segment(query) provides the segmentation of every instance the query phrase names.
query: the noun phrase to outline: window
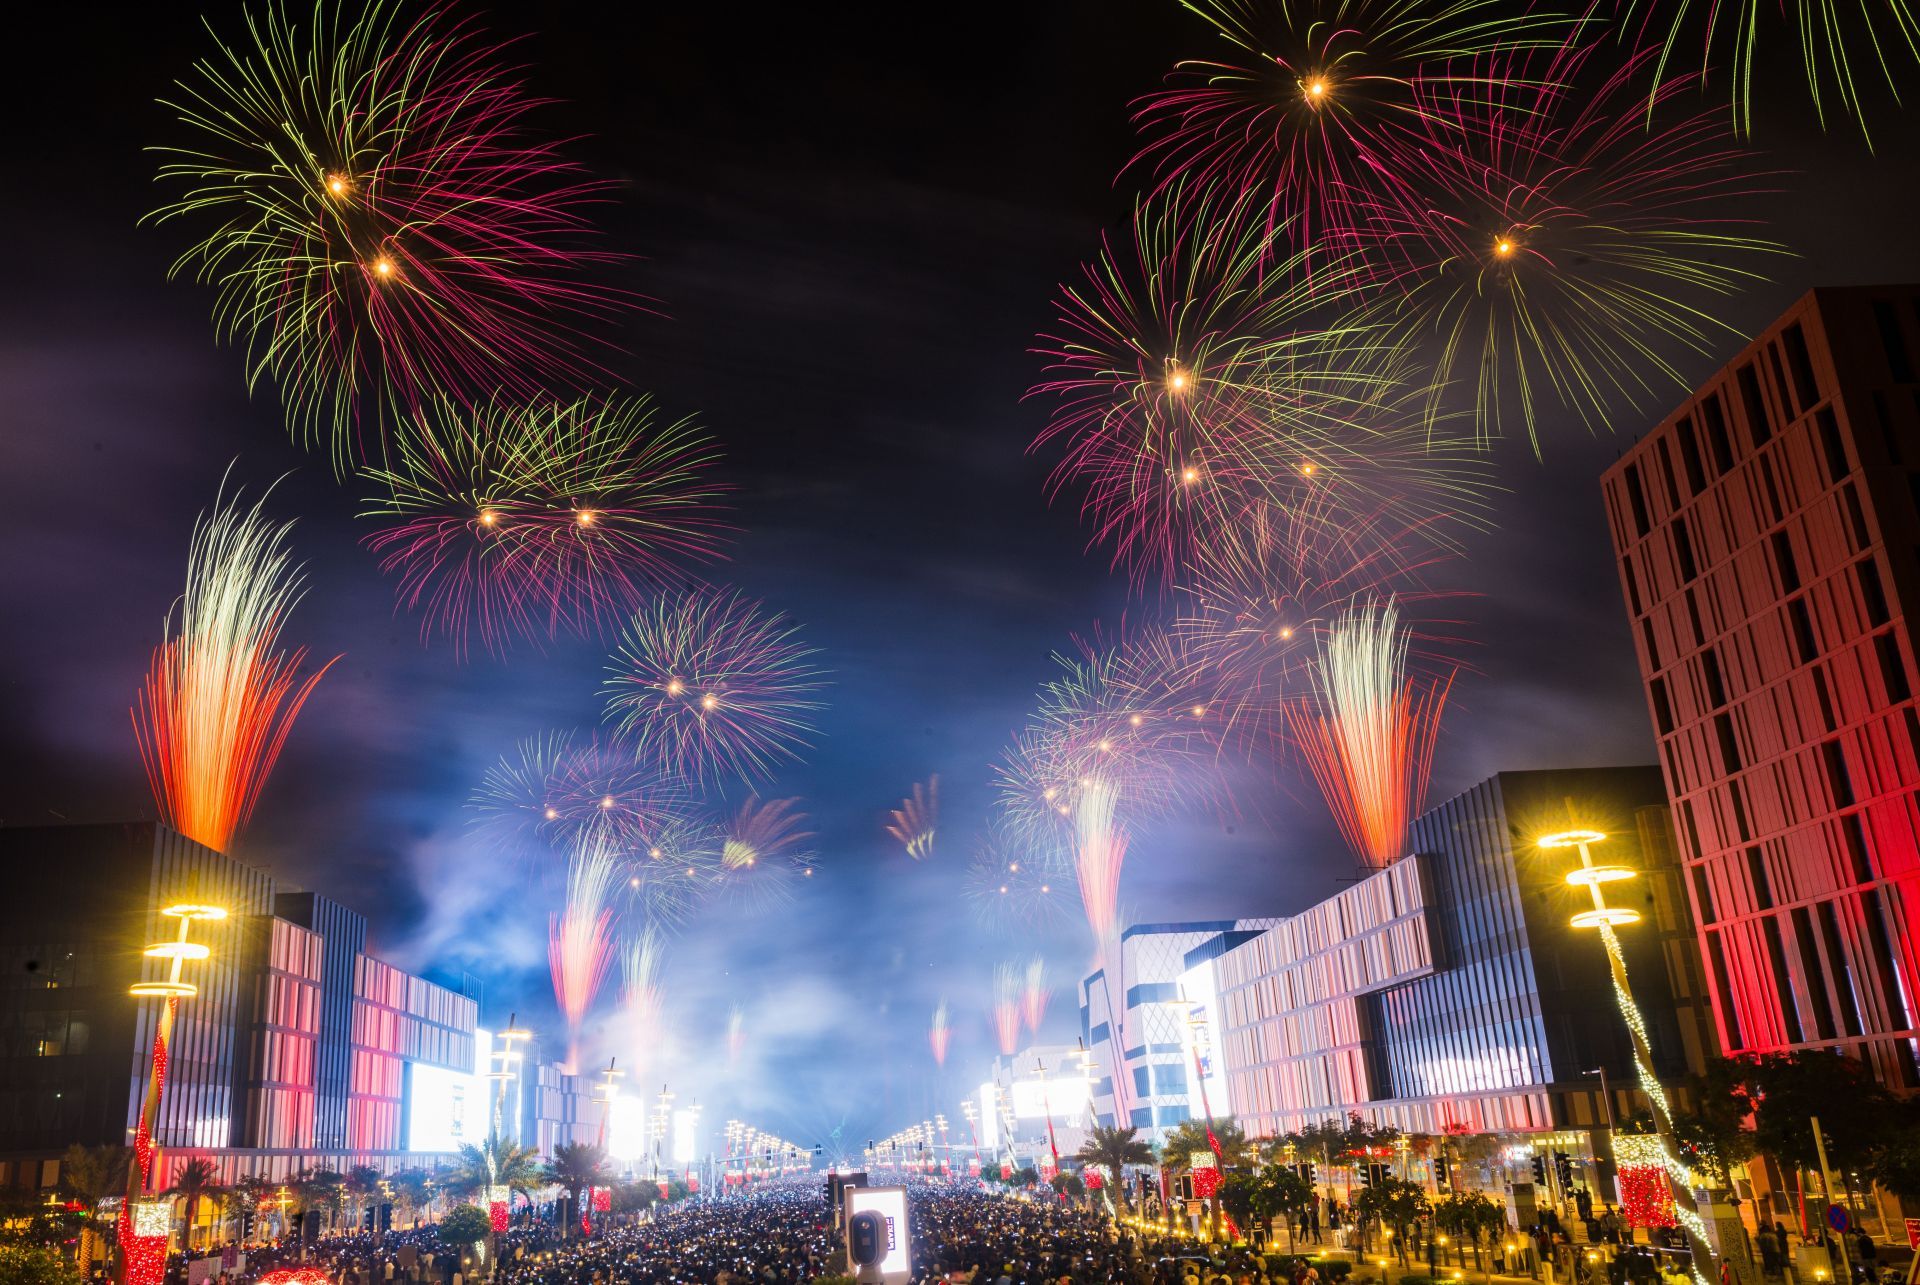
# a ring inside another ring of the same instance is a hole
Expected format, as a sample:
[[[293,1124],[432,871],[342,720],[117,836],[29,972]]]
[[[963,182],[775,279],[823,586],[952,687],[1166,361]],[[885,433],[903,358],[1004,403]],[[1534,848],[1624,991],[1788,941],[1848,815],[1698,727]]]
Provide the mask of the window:
[[[1674,728],[1673,716],[1665,679],[1655,677],[1649,684],[1649,692],[1658,731],[1663,736],[1671,735]]]
[[[1829,483],[1836,483],[1851,471],[1832,409],[1823,407],[1815,416],[1815,425],[1823,455]]]
[[[1649,533],[1650,521],[1638,464],[1632,464],[1625,469],[1623,476],[1636,537],[1644,537]]]
[[[1820,395],[1803,330],[1796,322],[1783,331],[1781,339],[1786,354],[1787,366],[1792,376],[1794,398],[1799,410],[1803,412],[1819,400]]]
[[[1766,498],[1768,523],[1772,524],[1781,522],[1784,512],[1771,457],[1763,456],[1759,458],[1759,471]]]
[[[1787,611],[1791,635],[1798,663],[1807,664],[1816,658],[1818,653],[1809,610],[1804,598],[1795,598],[1788,602]]]
[[[1872,558],[1857,561],[1853,568],[1860,595],[1870,626],[1878,627],[1887,623],[1890,618],[1888,603],[1880,576]]]
[[[1914,369],[1901,329],[1899,317],[1892,302],[1877,299],[1872,305],[1890,376],[1896,383],[1915,383]]]
[[[1911,690],[1895,634],[1890,631],[1876,635],[1874,641],[1885,688],[1889,702],[1901,702],[1910,699]]]
[[[1666,437],[1656,438],[1655,449],[1668,501],[1668,512],[1677,510],[1680,505],[1680,498],[1673,471],[1671,453]]]
[[[1744,849],[1749,884],[1754,908],[1758,910],[1771,909],[1774,903],[1770,881],[1761,850],[1757,845]]]
[[[1737,379],[1743,408],[1751,439],[1756,450],[1771,438],[1773,428],[1754,365],[1749,362],[1738,368]]]
[[[1770,538],[1772,556],[1783,594],[1792,594],[1799,589],[1801,583],[1790,539],[1785,531],[1776,531]]]
[[[1835,711],[1826,677],[1822,670],[1816,668],[1812,674],[1815,691],[1825,729],[1829,732],[1836,730],[1837,726]]]
[[[1870,545],[1870,538],[1859,497],[1853,484],[1849,482],[1842,487],[1843,504],[1846,510],[1849,529],[1852,535],[1854,548],[1858,550],[1865,550]]]
[[[1698,569],[1687,523],[1684,518],[1677,518],[1672,525],[1672,537],[1683,583],[1690,582],[1698,576]]]
[[[1690,417],[1683,417],[1675,424],[1675,439],[1678,445],[1690,494],[1698,495],[1705,487],[1704,469],[1695,426]]]
[[[1847,807],[1855,803],[1855,795],[1842,748],[1838,740],[1829,740],[1820,746],[1822,764],[1831,798],[1835,807]]]
[[[1724,770],[1729,775],[1736,773],[1743,767],[1730,715],[1724,711],[1714,716],[1714,725]]]
[[[1702,404],[1702,418],[1705,426],[1708,444],[1717,472],[1723,475],[1733,467],[1733,455],[1723,407],[1719,394],[1715,392],[1709,395]]]
[[[1711,932],[1707,934],[1709,949],[1709,965],[1717,995],[1718,1007],[1725,1030],[1728,1051],[1732,1052],[1744,1046],[1737,1010],[1734,1004],[1720,932]]]
[[[1621,561],[1621,574],[1627,593],[1631,616],[1637,617],[1641,615],[1643,610],[1637,577],[1634,566],[1633,559],[1629,556],[1622,556]]]
[[[1775,995],[1788,1036],[1788,1043],[1803,1043],[1804,1039],[1794,994],[1794,989],[1787,965],[1782,936],[1777,919],[1768,914],[1763,921],[1763,935],[1765,940],[1775,987]]]
[[[1820,1039],[1833,1039],[1836,1035],[1833,1008],[1829,997],[1825,971],[1821,965],[1815,945],[1811,920],[1806,908],[1800,907],[1791,912],[1805,990],[1813,1011],[1815,1029]]]
[[[1711,708],[1717,709],[1727,704],[1727,696],[1722,673],[1716,652],[1711,648],[1701,652],[1701,664],[1704,681]]]
[[[1156,1096],[1184,1095],[1187,1091],[1187,1075],[1183,1065],[1176,1063],[1156,1065],[1153,1069],[1154,1091]]]
[[[1189,1108],[1185,1103],[1158,1107],[1155,1111],[1157,1123],[1162,1126],[1174,1126],[1187,1122],[1190,1118]]]
[[[1817,908],[1828,974],[1836,992],[1840,1022],[1846,1035],[1855,1036],[1863,1034],[1863,1020],[1854,983],[1852,968],[1841,938],[1832,901],[1822,901]]]
[[[1860,813],[1854,812],[1841,817],[1839,824],[1843,845],[1848,854],[1851,879],[1857,883],[1867,883],[1873,881],[1873,875],[1862,817]]]
[[[1711,925],[1717,921],[1717,913],[1704,867],[1696,865],[1692,869],[1695,910],[1702,925]]]

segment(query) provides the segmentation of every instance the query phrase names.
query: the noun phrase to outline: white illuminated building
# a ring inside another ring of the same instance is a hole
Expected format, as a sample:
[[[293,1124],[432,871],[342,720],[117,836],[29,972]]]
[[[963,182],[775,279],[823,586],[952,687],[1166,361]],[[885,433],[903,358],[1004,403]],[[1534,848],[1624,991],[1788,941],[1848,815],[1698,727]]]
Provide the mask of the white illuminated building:
[[[1012,1154],[1020,1164],[1050,1164],[1054,1145],[1062,1157],[1072,1156],[1083,1144],[1091,1118],[1091,1083],[1083,1050],[1072,1044],[1034,1045],[1013,1055],[995,1058],[991,1080],[979,1089],[981,1147],[986,1153]]]

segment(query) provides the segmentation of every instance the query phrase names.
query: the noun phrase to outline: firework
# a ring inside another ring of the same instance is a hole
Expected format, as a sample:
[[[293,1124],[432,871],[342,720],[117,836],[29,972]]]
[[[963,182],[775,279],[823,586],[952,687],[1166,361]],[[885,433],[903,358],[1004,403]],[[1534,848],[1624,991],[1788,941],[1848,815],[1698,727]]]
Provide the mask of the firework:
[[[816,857],[807,846],[814,835],[803,828],[808,821],[795,798],[762,801],[750,796],[721,828],[719,890],[749,909],[760,909],[792,898],[799,880],[815,877]]]
[[[1499,102],[1476,108],[1488,117],[1462,150],[1430,149],[1405,177],[1415,198],[1376,207],[1373,231],[1394,281],[1362,315],[1392,321],[1396,345],[1426,348],[1437,355],[1427,410],[1439,415],[1459,389],[1484,439],[1522,430],[1539,450],[1539,422],[1551,409],[1562,408],[1591,428],[1605,426],[1618,403],[1640,407],[1662,387],[1692,386],[1663,354],[1679,347],[1710,355],[1732,331],[1706,305],[1763,278],[1742,264],[1783,247],[1747,234],[1752,224],[1736,215],[1742,199],[1760,190],[1753,156],[1732,143],[1730,113],[1723,107],[1677,114],[1669,109],[1689,86],[1670,80],[1654,93],[1655,121],[1634,109],[1635,80],[1655,51],[1636,54],[1592,91],[1581,82],[1594,47],[1557,51],[1537,75],[1515,72]],[[1434,114],[1455,111],[1453,102],[1439,99]]]
[[[632,298],[585,282],[581,269],[614,256],[589,250],[582,210],[605,190],[527,129],[527,116],[537,105],[503,67],[500,48],[433,14],[402,25],[391,5],[352,10],[324,0],[304,29],[277,3],[248,16],[248,38],[197,62],[173,106],[191,138],[165,149],[159,176],[179,193],[152,217],[202,225],[206,234],[173,265],[216,286],[215,326],[222,339],[245,347],[249,387],[266,378],[278,389],[292,433],[304,442],[330,441],[338,469],[360,453],[393,410],[417,411],[442,395],[470,403],[503,391],[516,397],[587,380],[596,372],[583,324],[627,309]]]
[[[902,845],[908,856],[920,861],[931,855],[938,815],[938,776],[934,775],[924,784],[915,784],[910,795],[891,815],[885,831]]]
[[[692,804],[681,784],[636,761],[630,748],[594,734],[563,731],[527,737],[489,769],[469,802],[475,821],[505,838],[568,844],[587,827],[603,827],[622,848],[653,846],[692,815]]]
[[[746,1037],[744,1027],[744,1009],[736,1003],[729,1011],[726,1041],[730,1065],[737,1066],[745,1047]]]
[[[655,599],[634,615],[608,668],[606,713],[663,770],[708,782],[728,775],[768,777],[777,763],[796,760],[815,734],[812,722],[825,681],[811,661],[814,651],[798,642],[798,627],[734,592],[699,590]]]
[[[1017,836],[1012,828],[997,817],[978,841],[966,874],[966,894],[982,925],[1013,931],[1026,931],[1051,925],[1064,917],[1075,895],[1075,872],[1063,846],[1056,840],[1035,845]]]
[[[1424,684],[1407,676],[1407,642],[1393,601],[1359,603],[1330,626],[1318,662],[1320,705],[1289,705],[1288,712],[1315,777],[1353,851],[1365,868],[1380,869],[1404,855],[1407,825],[1423,804],[1447,683]]]
[[[488,650],[503,653],[515,637],[539,643],[565,633],[599,634],[609,621],[624,621],[653,593],[679,579],[678,564],[715,558],[726,530],[717,513],[721,487],[705,476],[718,455],[710,439],[689,421],[660,425],[651,401],[643,397],[505,404],[496,400],[471,410],[444,399],[400,420],[386,466],[365,471],[381,493],[366,500],[362,515],[382,523],[365,541],[380,558],[381,571],[398,577],[398,602],[422,615],[422,637],[445,634],[462,652],[476,635]]]
[[[1277,233],[1264,229],[1247,196],[1229,204],[1176,191],[1137,208],[1127,242],[1111,241],[1058,301],[1059,333],[1040,337],[1047,375],[1028,395],[1048,397],[1053,411],[1034,448],[1061,447],[1049,484],[1052,495],[1077,486],[1092,537],[1138,578],[1175,575],[1198,551],[1234,533],[1260,507],[1310,508],[1336,527],[1343,513],[1391,501],[1410,518],[1467,515],[1480,507],[1486,465],[1472,446],[1404,411],[1420,389],[1409,384],[1408,354],[1387,344],[1385,320],[1325,320],[1356,317],[1372,283],[1349,257],[1320,268],[1312,290],[1291,281],[1296,273],[1265,270]]]
[[[1862,82],[1878,80],[1890,100],[1900,101],[1899,72],[1920,59],[1920,16],[1907,0],[1871,0],[1854,6],[1803,1],[1774,6],[1746,0],[1730,8],[1687,0],[1625,0],[1617,6],[1620,22],[1635,28],[1627,38],[1637,46],[1650,40],[1660,48],[1651,76],[1655,99],[1668,81],[1667,68],[1686,39],[1700,40],[1697,80],[1704,84],[1716,60],[1735,70],[1728,77],[1730,108],[1742,133],[1750,132],[1755,56],[1762,42],[1787,34],[1771,28],[1786,26],[1799,36],[1801,62],[1817,119],[1824,129],[1831,106],[1854,118],[1871,147]]]
[[[1116,940],[1118,928],[1117,912],[1120,878],[1130,837],[1116,816],[1116,791],[1109,778],[1092,778],[1079,793],[1073,810],[1076,835],[1075,866],[1085,917],[1099,949],[1103,951]]]
[[[633,1065],[643,1072],[651,1063],[660,1040],[663,993],[661,977],[665,950],[664,938],[650,926],[629,941],[621,955],[622,988],[621,999]]]
[[[709,895],[722,889],[725,876],[720,836],[712,825],[697,817],[673,818],[644,844],[635,844],[625,849],[623,870],[626,880],[628,901],[644,922],[657,929],[681,928]]]
[[[1414,656],[1423,663],[1444,667],[1461,644],[1456,621],[1443,618],[1441,608],[1450,596],[1433,588],[1433,575],[1453,554],[1444,541],[1433,540],[1427,527],[1402,525],[1388,506],[1376,515],[1355,518],[1333,539],[1317,519],[1270,510],[1190,567],[1171,630],[1197,661],[1207,707],[1216,711],[1222,740],[1246,750],[1269,749],[1285,738],[1284,700],[1308,688],[1313,661],[1330,628],[1355,602],[1392,594],[1403,613],[1417,607],[1422,618],[1407,625]]]
[[[1002,1055],[1011,1055],[1016,1051],[1022,1027],[1021,982],[1018,970],[1013,965],[1003,964],[996,967],[993,1011],[992,1015],[998,1047]]]
[[[273,526],[263,516],[264,500],[243,511],[237,496],[197,519],[190,546],[185,590],[169,615],[132,714],[136,739],[162,819],[179,832],[217,851],[227,851],[238,828],[246,823],[300,709],[330,664],[302,678],[305,650],[276,651],[280,628],[305,591],[300,569],[290,563],[286,544],[292,523]]]
[[[1477,77],[1462,72],[1473,56],[1497,48],[1511,50],[1565,37],[1565,21],[1492,0],[1185,0],[1186,7],[1208,20],[1231,47],[1219,60],[1182,61],[1168,79],[1168,88],[1140,100],[1134,119],[1148,139],[1132,164],[1151,167],[1159,182],[1248,193],[1258,201],[1265,228],[1285,227],[1296,246],[1350,246],[1370,216],[1370,203],[1397,196],[1397,188],[1382,177],[1411,162],[1436,134],[1463,133],[1473,125],[1470,117],[1433,118],[1426,86],[1438,84],[1469,97],[1478,91]]]
[[[1046,981],[1046,966],[1044,958],[1036,955],[1029,962],[1025,971],[1025,980],[1021,995],[1021,1007],[1023,1019],[1028,1029],[1037,1034],[1045,1015],[1053,991]]]
[[[937,1066],[944,1066],[950,1044],[951,1036],[947,1001],[942,997],[934,1012],[929,1033],[929,1044]]]
[[[599,991],[612,958],[613,893],[619,877],[618,847],[610,833],[598,827],[589,827],[578,836],[569,855],[565,904],[561,912],[550,917],[549,960],[556,1000],[569,1030],[568,1067],[577,1066],[577,1041],[581,1021]]]

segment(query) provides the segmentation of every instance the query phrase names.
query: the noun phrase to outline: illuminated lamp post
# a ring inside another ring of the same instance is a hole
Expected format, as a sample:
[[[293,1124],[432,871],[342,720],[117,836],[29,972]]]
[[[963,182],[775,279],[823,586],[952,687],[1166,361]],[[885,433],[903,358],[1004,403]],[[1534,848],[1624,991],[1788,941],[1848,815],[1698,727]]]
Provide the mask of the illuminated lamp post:
[[[118,1226],[121,1249],[119,1278],[124,1285],[157,1285],[164,1276],[171,1220],[169,1202],[140,1200],[152,1176],[154,1153],[153,1138],[166,1079],[172,1035],[180,1000],[197,996],[198,986],[182,978],[186,962],[207,962],[212,952],[206,944],[189,941],[191,926],[197,920],[217,922],[227,918],[226,908],[202,903],[178,903],[161,908],[159,914],[178,920],[177,937],[147,946],[144,956],[170,961],[165,979],[137,981],[128,991],[136,999],[157,998],[165,1001],[157,1017],[152,1056]]]
[[[1581,863],[1565,876],[1568,884],[1589,890],[1592,908],[1575,913],[1569,921],[1574,928],[1593,928],[1599,932],[1608,956],[1617,1004],[1631,1038],[1637,1084],[1649,1101],[1654,1121],[1656,1145],[1650,1158],[1663,1169],[1673,1208],[1688,1240],[1696,1285],[1718,1280],[1706,1226],[1694,1207],[1691,1189],[1692,1173],[1678,1157],[1668,1099],[1654,1073],[1649,1038],[1643,1015],[1632,995],[1622,948],[1615,929],[1641,922],[1639,911],[1607,904],[1605,886],[1634,879],[1639,873],[1629,866],[1595,864],[1591,849],[1608,838],[1604,833],[1590,829],[1575,828],[1540,837],[1538,847],[1550,851],[1577,850]]]
[[[978,1109],[973,1100],[969,1098],[962,1101],[960,1111],[968,1125],[972,1155],[971,1171],[970,1176],[977,1176],[980,1168],[980,1148],[977,1135]]]

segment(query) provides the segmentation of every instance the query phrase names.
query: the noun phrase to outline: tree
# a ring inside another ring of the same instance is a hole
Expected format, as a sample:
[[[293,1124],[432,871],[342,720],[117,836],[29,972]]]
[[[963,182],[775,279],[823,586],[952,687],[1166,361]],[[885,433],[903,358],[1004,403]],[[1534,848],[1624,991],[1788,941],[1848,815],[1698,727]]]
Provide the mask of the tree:
[[[1137,1128],[1094,1125],[1081,1148],[1072,1158],[1084,1166],[1099,1166],[1105,1169],[1111,1181],[1119,1189],[1123,1210],[1131,1212],[1130,1190],[1124,1172],[1127,1167],[1152,1165],[1155,1158],[1151,1147],[1138,1139]]]
[[[576,1209],[584,1211],[581,1194],[606,1180],[607,1158],[604,1149],[594,1144],[562,1143],[555,1149],[553,1157],[545,1172],[546,1180],[565,1189],[569,1199],[575,1202]],[[573,1217],[563,1235],[571,1235],[571,1230],[579,1220]]]
[[[344,1204],[345,1176],[335,1171],[323,1168],[303,1172],[296,1181],[302,1209],[310,1214],[324,1212],[330,1229]]]
[[[83,1205],[77,1260],[78,1271],[84,1277],[104,1236],[105,1226],[98,1213],[101,1202],[124,1191],[131,1162],[131,1150],[125,1146],[109,1144],[95,1147],[71,1146],[63,1155],[60,1166],[61,1188],[66,1195]]]
[[[202,1200],[217,1199],[225,1190],[215,1182],[217,1172],[212,1160],[196,1157],[181,1161],[174,1171],[173,1185],[163,1192],[164,1196],[185,1200],[186,1245],[192,1247],[199,1207]]]
[[[483,1195],[489,1186],[505,1186],[515,1190],[529,1190],[542,1184],[543,1176],[536,1152],[500,1136],[497,1132],[491,1132],[481,1144],[463,1144],[452,1172],[445,1185],[448,1191],[461,1196]]]
[[[1819,1165],[1810,1118],[1818,1116],[1833,1170],[1840,1173],[1866,1164],[1883,1141],[1884,1124],[1898,1114],[1897,1100],[1876,1082],[1860,1062],[1836,1053],[1806,1051],[1723,1059],[1710,1070],[1710,1078],[1727,1087],[1737,1110],[1752,1114],[1752,1146],[1792,1170],[1805,1221],[1802,1173]]]
[[[1063,1171],[1053,1175],[1050,1184],[1056,1193],[1075,1201],[1084,1194],[1086,1189],[1083,1181],[1078,1174]]]
[[[1415,1224],[1428,1210],[1428,1203],[1424,1192],[1416,1184],[1390,1177],[1358,1191],[1353,1200],[1354,1210],[1363,1223],[1363,1238],[1366,1225],[1391,1226],[1399,1253],[1404,1254],[1408,1228]]]
[[[417,1223],[418,1215],[432,1199],[428,1175],[420,1169],[407,1169],[395,1173],[390,1180],[397,1224],[403,1214],[407,1217],[410,1224]]]
[[[23,1245],[0,1245],[0,1285],[80,1285],[81,1275],[68,1264],[63,1255],[53,1249]]]
[[[1442,1199],[1433,1206],[1433,1221],[1435,1227],[1451,1236],[1459,1246],[1471,1246],[1477,1270],[1481,1265],[1482,1240],[1504,1230],[1507,1225],[1505,1211],[1482,1193],[1476,1191],[1454,1194]]]
[[[474,1204],[463,1203],[453,1208],[438,1223],[438,1234],[441,1242],[464,1256],[477,1243],[487,1238],[491,1232],[491,1219],[488,1211]]]
[[[380,1192],[381,1176],[377,1169],[366,1165],[358,1165],[350,1168],[343,1178],[343,1192],[353,1213],[353,1220],[356,1227],[361,1224],[363,1212],[375,1203]]]
[[[1031,1166],[1017,1168],[1010,1179],[1012,1185],[1024,1188],[1033,1186],[1040,1179],[1037,1170]]]
[[[1195,1152],[1217,1151],[1219,1165],[1223,1170],[1249,1164],[1253,1157],[1253,1149],[1242,1128],[1230,1117],[1215,1120],[1210,1130],[1206,1121],[1190,1119],[1181,1123],[1167,1134],[1161,1150],[1163,1167],[1184,1173],[1188,1167],[1188,1157]]]

